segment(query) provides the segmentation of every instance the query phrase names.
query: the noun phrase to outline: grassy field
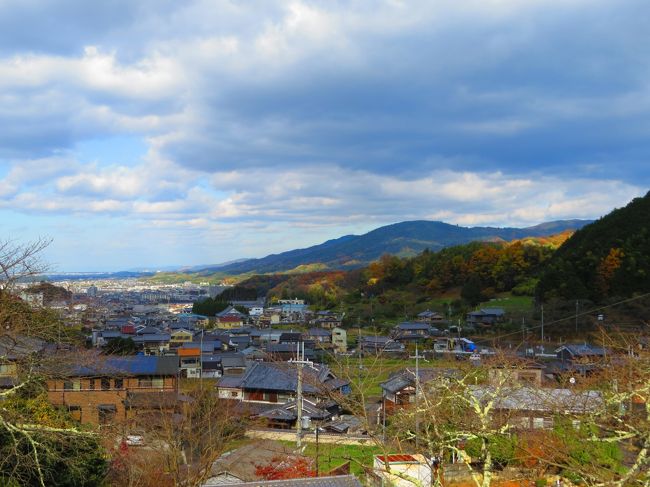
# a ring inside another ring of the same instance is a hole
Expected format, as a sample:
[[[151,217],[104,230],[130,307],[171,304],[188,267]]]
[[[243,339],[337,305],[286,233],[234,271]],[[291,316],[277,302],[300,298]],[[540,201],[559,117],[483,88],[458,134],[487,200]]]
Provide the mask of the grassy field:
[[[337,376],[351,381],[353,392],[362,392],[366,398],[375,397],[379,399],[382,393],[380,384],[385,381],[393,374],[407,368],[414,369],[417,361],[413,358],[370,357],[361,358],[355,357],[344,357],[330,363],[330,367]],[[436,367],[453,367],[454,363],[448,360],[426,360],[420,359],[421,368]]]
[[[364,473],[364,467],[371,467],[373,463],[373,455],[382,453],[381,448],[375,445],[340,445],[328,443],[320,443],[318,450],[318,462],[320,475],[324,475],[335,468],[339,467],[349,461],[351,474],[360,475]],[[316,443],[306,443],[304,454],[309,457],[316,458]],[[292,442],[282,442],[292,447],[296,444]]]
[[[529,296],[514,296],[508,293],[507,293],[480,304],[477,308],[499,307],[504,309],[508,313],[513,313],[517,314],[526,313],[532,313],[534,306],[534,298]]]
[[[202,386],[204,390],[214,390],[218,379],[214,378],[205,378],[201,379],[185,378],[181,377],[179,381],[179,391],[182,393],[186,393],[194,391],[197,391],[201,389],[201,382],[203,382]]]
[[[329,443],[320,443],[318,450],[318,462],[320,476],[325,474],[349,461],[352,474],[360,475],[364,473],[364,467],[371,467],[373,462],[373,455],[382,453],[382,449],[375,445],[340,445]],[[254,442],[252,438],[242,438],[231,440],[226,446],[224,451],[231,451]],[[304,455],[316,459],[316,443],[304,443]],[[279,442],[295,449],[295,443],[288,441],[281,441]]]

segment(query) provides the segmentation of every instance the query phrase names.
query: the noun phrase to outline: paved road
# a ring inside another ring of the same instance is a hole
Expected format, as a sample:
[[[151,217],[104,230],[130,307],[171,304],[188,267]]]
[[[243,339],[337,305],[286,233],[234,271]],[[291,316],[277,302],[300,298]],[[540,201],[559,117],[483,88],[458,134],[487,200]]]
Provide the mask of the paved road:
[[[290,441],[296,441],[296,432],[289,430],[249,429],[245,433],[247,437],[263,439]],[[324,443],[358,445],[373,445],[372,439],[368,437],[358,437],[323,433],[319,433],[319,442]],[[316,443],[316,436],[314,432],[303,432],[303,442]]]

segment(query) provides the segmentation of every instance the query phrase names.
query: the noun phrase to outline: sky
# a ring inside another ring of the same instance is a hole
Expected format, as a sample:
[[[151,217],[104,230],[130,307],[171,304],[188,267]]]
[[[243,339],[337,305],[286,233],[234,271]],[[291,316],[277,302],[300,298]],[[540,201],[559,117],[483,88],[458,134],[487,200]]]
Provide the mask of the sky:
[[[360,0],[356,1],[192,0],[2,0],[0,10],[0,239],[18,242],[53,239],[42,258],[56,271],[87,271],[209,264],[309,246],[350,233],[360,234],[385,224],[416,219],[440,220],[461,225],[524,226],[565,218],[597,218],[647,192],[650,180],[650,10],[648,0]]]

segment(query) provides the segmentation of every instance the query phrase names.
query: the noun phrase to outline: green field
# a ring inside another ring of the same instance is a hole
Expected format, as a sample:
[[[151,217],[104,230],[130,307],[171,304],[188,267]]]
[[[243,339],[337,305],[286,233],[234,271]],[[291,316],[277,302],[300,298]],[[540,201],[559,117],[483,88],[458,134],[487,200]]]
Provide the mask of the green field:
[[[375,445],[342,445],[330,443],[319,443],[318,452],[319,475],[324,475],[334,469],[350,461],[350,470],[352,474],[361,475],[364,473],[364,467],[372,467],[373,461],[373,455],[382,454],[382,449]],[[251,438],[241,438],[229,441],[224,451],[231,451],[254,442]],[[315,442],[304,443],[304,449],[303,454],[308,457],[316,459],[316,455],[317,451]],[[295,442],[289,441],[281,441],[279,442],[295,449]]]
[[[506,313],[513,313],[517,314],[528,313],[532,313],[534,306],[534,298],[530,296],[514,296],[507,293],[480,304],[478,308],[482,308],[499,307],[504,309]]]
[[[350,380],[352,385],[353,393],[362,393],[367,398],[380,398],[382,393],[380,384],[385,381],[393,374],[406,368],[415,369],[416,362],[414,358],[404,358],[376,357],[371,356],[362,358],[354,357],[345,357],[329,363],[333,371],[338,377]],[[420,364],[421,368],[442,367],[453,367],[458,365],[450,361],[438,359],[427,360],[421,359]]]
[[[364,467],[368,468],[372,467],[373,461],[373,455],[382,454],[382,449],[375,445],[341,445],[329,443],[320,443],[318,450],[318,458],[319,474],[324,475],[336,468],[350,461],[350,470],[352,474],[359,475],[364,474]],[[309,457],[316,458],[316,444],[311,442],[305,444],[304,454]],[[282,442],[288,445],[295,446],[294,442]]]

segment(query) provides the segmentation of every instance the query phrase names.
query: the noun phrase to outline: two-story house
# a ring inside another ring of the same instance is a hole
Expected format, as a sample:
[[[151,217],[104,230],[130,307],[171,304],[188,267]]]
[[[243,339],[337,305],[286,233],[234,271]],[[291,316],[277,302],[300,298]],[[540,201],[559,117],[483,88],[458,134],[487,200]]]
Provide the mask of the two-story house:
[[[109,424],[134,420],[138,415],[172,413],[178,405],[178,356],[149,356],[139,355],[122,357],[112,356],[96,356],[91,363],[69,367],[62,374],[61,378],[47,380],[48,398],[53,405],[67,408],[74,418],[82,422],[97,424]]]

